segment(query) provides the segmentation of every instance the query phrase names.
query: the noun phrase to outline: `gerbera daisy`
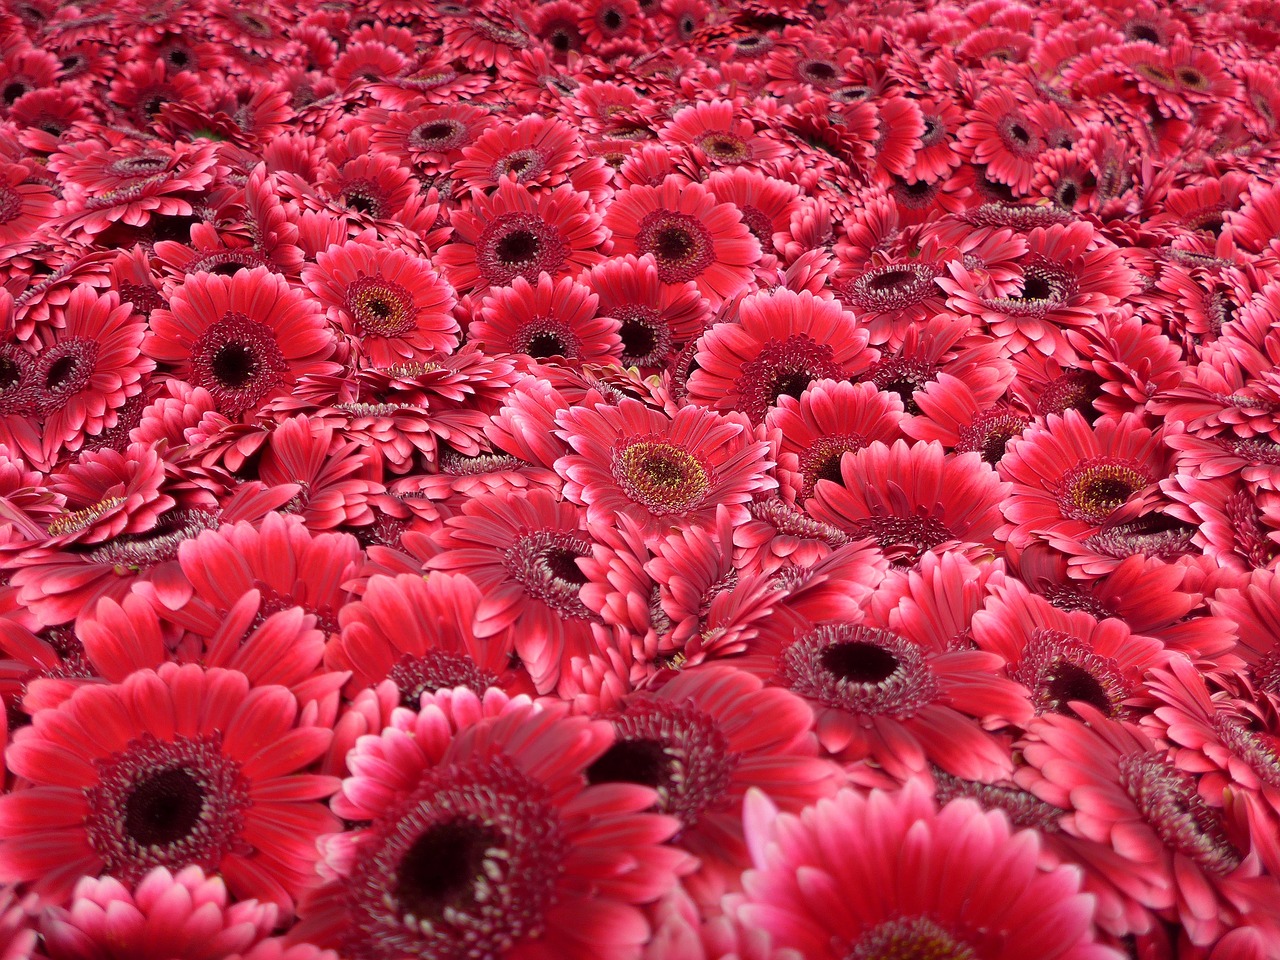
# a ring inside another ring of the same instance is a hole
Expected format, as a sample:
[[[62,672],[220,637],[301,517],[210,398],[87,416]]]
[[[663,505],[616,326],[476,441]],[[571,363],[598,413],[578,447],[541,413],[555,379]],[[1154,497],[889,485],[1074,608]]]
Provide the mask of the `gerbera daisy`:
[[[262,949],[272,946],[270,935],[280,919],[277,905],[248,899],[232,905],[223,878],[208,874],[197,864],[173,872],[159,865],[130,888],[113,877],[85,877],[76,884],[68,907],[52,906],[41,919],[44,953],[52,960],[164,960],[179,956],[195,960],[224,960],[231,957],[267,960],[269,955]]]
[[[334,352],[334,339],[317,304],[264,267],[240,271],[231,277],[207,273],[191,276],[173,293],[168,309],[158,309],[151,314],[151,334],[143,349],[155,360],[172,364],[176,373],[194,386],[206,389],[217,403],[219,411],[232,416],[248,413],[269,397],[287,392],[301,376],[332,373],[337,367],[324,361]]]
[[[36,235],[53,216],[55,205],[55,195],[49,183],[43,178],[33,176],[34,170],[23,164],[5,163],[0,165],[0,245],[27,240]]]
[[[114,425],[121,408],[132,398],[141,395],[145,377],[154,367],[154,361],[140,355],[147,325],[128,303],[123,305],[114,291],[104,294],[88,284],[74,288],[65,307],[57,312],[60,324],[43,347],[34,371],[42,422],[42,460],[52,464],[61,450],[74,451],[89,437],[97,436]]]
[[[336,789],[336,780],[297,773],[326,749],[331,731],[299,724],[298,703],[284,687],[251,687],[242,673],[166,663],[157,671],[139,671],[120,684],[84,686],[58,708],[37,712],[31,726],[16,734],[5,755],[8,767],[32,786],[0,798],[0,874],[7,882],[27,882],[56,900],[69,895],[79,877],[106,873],[126,883],[136,883],[156,866],[178,869],[192,865],[221,874],[236,897],[270,900],[288,912],[293,898],[310,880],[315,864],[314,839],[337,824],[320,802]]]
[[[357,690],[389,680],[395,685],[400,705],[416,710],[423,695],[464,686],[480,696],[489,686],[499,686],[512,693],[525,692],[522,687],[532,688],[523,672],[511,669],[512,636],[479,638],[476,633],[477,611],[483,600],[479,588],[466,576],[437,572],[426,575],[373,576],[369,581],[360,600],[347,605],[340,613],[341,637],[328,646],[325,662],[334,669],[351,671],[351,689]]]
[[[62,502],[62,511],[49,521],[43,546],[62,548],[73,543],[91,544],[104,542],[123,535],[145,533],[155,525],[158,517],[175,504],[173,498],[161,492],[165,478],[164,463],[158,450],[148,444],[130,444],[122,453],[112,449],[84,451],[63,469],[48,478],[48,487]]]
[[[934,381],[913,392],[912,400],[919,413],[904,419],[901,430],[914,439],[928,441],[936,440],[955,453],[978,452],[986,462],[996,466],[1003,457],[1009,441],[1021,435],[1031,422],[1031,417],[1009,404],[992,402],[1003,393],[1004,384],[998,380],[989,390],[980,385],[976,390],[963,380],[940,371]]]
[[[153,216],[192,216],[192,200],[213,181],[217,156],[212,145],[174,145],[166,148],[129,142],[114,147],[94,138],[64,145],[48,159],[49,169],[57,174],[63,191],[56,212],[66,227],[96,237],[117,222],[132,227],[144,227]]]
[[[984,165],[990,177],[1011,188],[1015,196],[1027,196],[1035,173],[1035,163],[1046,148],[1044,133],[1029,107],[1010,89],[998,88],[987,91],[976,101],[969,121],[959,129],[959,142],[968,152],[974,163]]]
[[[510,286],[492,291],[481,306],[480,317],[468,326],[468,339],[481,344],[486,351],[525,354],[536,359],[556,357],[583,362],[614,362],[621,354],[620,321],[599,314],[597,296],[587,287],[566,276],[556,281],[544,272],[533,285],[521,277],[515,277]]]
[[[848,788],[797,815],[783,814],[759,792],[748,795],[744,825],[755,868],[744,875],[745,897],[736,910],[746,925],[770,931],[777,947],[790,947],[809,960],[867,960],[876,956],[1015,958],[1031,953],[1056,960],[1118,960],[1121,954],[1098,943],[1093,930],[1093,900],[1080,892],[1080,874],[1068,867],[1040,869],[1041,843],[1033,830],[1014,833],[1004,813],[985,812],[971,800],[956,800],[938,809],[923,784],[914,780],[900,791],[862,793]]]
[[[685,671],[653,693],[634,693],[625,698],[618,709],[607,714],[619,739],[585,771],[589,783],[635,783],[654,788],[658,794],[657,811],[679,818],[682,830],[676,842],[702,859],[703,881],[734,882],[748,860],[742,837],[741,803],[748,789],[758,787],[784,809],[793,812],[834,791],[840,775],[837,766],[817,758],[817,743],[811,732],[812,712],[800,697],[779,688],[765,687],[760,679],[731,667],[707,664]]]
[[[761,163],[786,154],[786,148],[777,140],[758,136],[754,122],[739,113],[735,116],[735,103],[728,100],[713,100],[680,109],[659,133],[659,140],[665,144],[693,148],[699,160],[713,167]]]
[[[489,286],[504,287],[519,276],[532,283],[544,272],[555,278],[577,272],[604,259],[597,251],[609,235],[586,198],[567,185],[552,191],[531,191],[526,186],[505,179],[491,196],[473,192],[471,209],[453,212],[454,241],[440,249],[433,260],[457,291],[481,293]]]
[[[513,646],[541,692],[554,688],[563,665],[574,655],[585,655],[591,644],[590,626],[595,617],[578,596],[587,578],[575,561],[590,555],[591,541],[583,528],[581,509],[544,490],[534,489],[523,495],[477,497],[464,503],[460,514],[449,518],[432,537],[438,552],[426,562],[429,569],[464,574],[480,588],[483,597],[476,611],[474,633],[493,645]]]
[[[1074,837],[1111,848],[1117,855],[1105,877],[1146,907],[1177,918],[1191,942],[1206,946],[1241,920],[1241,914],[1257,896],[1275,896],[1273,879],[1260,880],[1255,859],[1248,859],[1231,838],[1226,818],[1200,795],[1195,777],[1181,770],[1151,738],[1131,724],[1109,719],[1083,704],[1078,709],[1085,721],[1047,714],[1032,722],[1021,748],[1028,765],[1017,772],[1017,782],[1043,800],[1070,811],[1061,821],[1062,828]]]
[[[679,826],[674,818],[645,812],[655,801],[655,791],[635,784],[587,784],[586,771],[613,743],[613,730],[607,722],[567,716],[563,704],[512,700],[493,689],[482,700],[461,688],[432,696],[417,713],[398,709],[381,735],[361,738],[349,761],[353,773],[334,802],[334,810],[360,828],[322,838],[326,879],[303,907],[304,921],[293,934],[362,957],[458,956],[469,950],[490,957],[561,957],[567,960],[623,960],[637,956],[650,931],[636,904],[659,898],[690,865],[686,854],[662,845]]]
[[[458,326],[451,313],[456,303],[449,287],[436,275],[427,261],[385,246],[352,241],[340,246],[332,246],[317,257],[315,264],[303,267],[302,280],[328,310],[330,319],[336,321],[374,366],[385,367],[405,359],[419,360],[433,351],[450,352],[458,345]]]
[[[668,283],[695,282],[714,308],[742,292],[752,280],[752,268],[761,256],[761,247],[742,220],[741,212],[731,204],[721,203],[704,187],[672,175],[656,187],[633,185],[615,195],[605,214],[604,224],[613,234],[615,254],[653,255],[662,281]]]
[[[644,373],[665,368],[677,352],[703,331],[710,316],[709,306],[693,281],[670,284],[662,282],[655,259],[650,255],[638,258],[633,255],[614,257],[584,272],[579,279],[599,298],[598,314],[618,321],[622,350],[619,360],[623,366],[640,368]]]
[[[565,480],[565,497],[585,505],[590,523],[609,523],[617,513],[628,513],[653,537],[668,532],[673,525],[710,522],[719,504],[729,505],[734,516],[746,518],[745,503],[777,486],[765,472],[770,465],[767,443],[756,441],[749,425],[741,418],[721,416],[697,407],[683,407],[670,417],[635,400],[624,399],[616,406],[576,407],[557,414],[558,433],[575,451],[556,462],[555,469]]]
[[[562,119],[532,114],[514,122],[491,127],[462,149],[462,157],[451,166],[452,177],[466,190],[491,190],[504,180],[511,180],[534,187],[556,187],[574,178],[574,170],[581,162],[581,140],[574,127]]]
[[[690,400],[721,410],[740,410],[758,424],[784,394],[798,398],[815,380],[847,380],[866,370],[880,355],[866,347],[868,335],[838,301],[821,299],[806,291],[776,290],[752,294],[739,301],[737,322],[716,323],[697,343],[696,367],[686,384]]]
[[[901,437],[902,402],[895,393],[882,392],[872,383],[853,384],[841,381],[818,380],[808,386],[798,399],[783,394],[766,417],[766,427],[781,432],[781,447],[778,457],[778,468],[796,476],[797,498],[802,503],[811,498],[819,479],[840,482],[840,467],[843,453],[858,450],[872,442],[892,443]]]
[[[447,105],[430,105],[411,110],[396,110],[384,108],[372,108],[363,115],[370,128],[370,143],[373,149],[391,154],[426,175],[436,175],[452,169],[453,162],[461,156],[461,150],[473,142],[492,121],[492,114],[481,107],[465,103]]]
[[[839,482],[820,479],[806,508],[815,519],[835,526],[856,537],[871,537],[889,560],[900,566],[913,566],[927,550],[960,549],[976,557],[995,553],[999,546],[995,533],[1001,528],[1000,506],[1008,500],[1010,488],[977,453],[946,454],[939,443],[907,443],[901,439],[891,446],[877,441],[841,458]]]
[[[705,185],[717,201],[730,203],[737,207],[745,224],[758,241],[764,254],[771,255],[775,253],[774,234],[786,229],[798,205],[799,188],[794,185],[747,168],[736,168],[732,170],[713,172],[705,181]]]
[[[1083,541],[1103,528],[1133,521],[1148,511],[1157,493],[1157,483],[1168,475],[1168,455],[1155,435],[1130,414],[1116,420],[1103,420],[1093,427],[1073,408],[1061,416],[1051,415],[1009,443],[999,465],[1000,477],[1013,482],[1012,495],[1004,505],[1006,518],[1014,526],[1007,536],[1012,547],[1021,550],[1036,539]]]

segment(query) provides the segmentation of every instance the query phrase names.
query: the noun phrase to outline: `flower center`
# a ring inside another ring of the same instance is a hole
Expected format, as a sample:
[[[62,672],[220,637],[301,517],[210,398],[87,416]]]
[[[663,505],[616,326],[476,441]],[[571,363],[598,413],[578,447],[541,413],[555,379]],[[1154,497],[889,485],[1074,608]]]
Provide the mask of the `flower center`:
[[[860,715],[884,715],[902,719],[909,718],[934,699],[938,689],[938,683],[920,648],[901,637],[884,630],[850,623],[835,623],[821,626],[799,637],[783,652],[778,662],[778,672],[781,682],[797,693],[833,707]]]
[[[1051,833],[1060,831],[1059,821],[1064,811],[1019,788],[961,779],[934,767],[931,771],[936,784],[937,799],[939,804],[945,804],[955,799],[966,798],[974,800],[987,810],[1000,810],[1007,815],[1014,826],[1034,829]]]
[[[836,66],[828,62],[819,60],[810,60],[802,63],[799,72],[805,80],[820,85],[829,85],[838,78],[839,72]]]
[[[621,323],[619,332],[623,348],[622,362],[624,366],[650,367],[662,365],[666,360],[673,345],[671,331],[656,308],[639,304],[628,304],[611,309],[610,314]]]
[[[875,516],[856,521],[854,532],[857,537],[869,537],[875,541],[881,551],[895,566],[904,567],[914,566],[925,552],[940,545],[956,539],[955,535],[939,518],[931,516]]]
[[[1059,483],[1057,493],[1063,514],[1069,518],[1099,525],[1103,523],[1133,495],[1153,482],[1153,477],[1143,465],[1131,460],[1109,457],[1102,457],[1088,460],[1070,469]]]
[[[923,264],[889,264],[866,271],[845,287],[845,297],[852,307],[867,312],[876,312],[904,309],[933,297],[939,292],[934,282],[936,271],[930,266]]]
[[[656,515],[679,514],[696,507],[702,502],[711,485],[709,469],[700,459],[684,449],[653,437],[631,442],[615,451],[612,460],[612,474],[628,497]]]
[[[208,390],[223,413],[239,413],[253,406],[265,395],[283,382],[281,374],[289,368],[271,328],[240,313],[228,312],[222,319],[209,326],[192,347],[190,364],[195,384]]]
[[[338,194],[342,203],[349,208],[365,215],[375,218],[381,218],[389,212],[385,191],[374,182],[365,178],[345,179]]]
[[[846,960],[977,960],[977,954],[964,942],[953,937],[944,929],[925,916],[892,920],[879,924],[861,937],[846,956]]]
[[[854,452],[866,446],[866,439],[856,434],[838,434],[819,437],[800,457],[800,467],[805,479],[801,494],[801,501],[806,500],[813,496],[817,483],[821,480],[828,480],[843,486],[841,467],[843,456],[846,452]]]
[[[542,601],[564,618],[577,619],[590,619],[592,614],[579,598],[580,589],[589,580],[576,563],[577,558],[591,556],[591,542],[569,532],[545,530],[523,535],[503,554],[503,562],[508,574],[521,585],[529,596]]]
[[[1220,814],[1205,803],[1198,793],[1195,782],[1190,776],[1179,770],[1169,758],[1159,754],[1135,754],[1120,758],[1118,763],[1121,784],[1141,814],[1167,845],[1194,861],[1208,872],[1221,876],[1231,872],[1239,866],[1241,858],[1226,836]]]
[[[936,379],[937,371],[934,365],[922,360],[900,356],[890,356],[874,364],[865,379],[870,380],[879,389],[888,393],[896,393],[902,400],[905,412],[912,414],[917,414],[921,411],[914,399],[914,393],[926,387]]]
[[[412,293],[402,285],[378,275],[371,277],[360,277],[347,286],[344,307],[353,318],[359,330],[363,334],[390,338],[403,336],[415,329],[416,312]]]
[[[798,399],[813,381],[821,379],[844,380],[844,371],[834,358],[832,345],[818,342],[806,334],[794,334],[783,340],[770,340],[763,345],[755,358],[744,364],[734,387],[739,395],[738,408],[756,423],[762,421],[768,411],[783,394]]]
[[[7,223],[15,219],[21,214],[23,205],[22,197],[18,192],[8,185],[0,185],[0,223]]]
[[[731,751],[728,739],[713,718],[689,701],[679,704],[648,696],[636,695],[623,714],[613,720],[619,740],[586,771],[590,783],[619,782],[638,783],[658,790],[658,811],[678,817],[686,829],[693,827],[705,811],[721,808],[726,804],[733,772],[740,757]]]
[[[408,138],[409,147],[425,151],[442,152],[457,148],[465,142],[468,128],[457,120],[437,120],[426,122],[413,129]]]
[[[401,695],[401,705],[413,710],[419,709],[422,694],[463,686],[480,696],[490,687],[499,685],[500,678],[481,668],[467,655],[440,650],[428,650],[418,658],[405,654],[389,671],[388,678],[395,684]]]
[[[568,251],[561,238],[559,231],[536,216],[522,213],[507,213],[499,216],[485,228],[477,242],[477,261],[483,278],[493,286],[508,286],[518,275],[535,284],[540,272],[554,273],[568,256]]]
[[[249,801],[248,786],[237,763],[222,754],[220,736],[204,736],[163,741],[148,733],[130,743],[126,750],[98,762],[99,781],[86,791],[90,813],[86,820],[89,843],[105,863],[104,871],[128,884],[135,883],[153,867],[164,866],[176,870],[194,863],[213,873],[227,853],[246,853],[241,837]]]
[[[1037,713],[1049,712],[1076,717],[1076,712],[1068,705],[1073,702],[1085,702],[1108,717],[1124,717],[1127,713],[1122,704],[1132,694],[1115,659],[1097,654],[1084,642],[1060,631],[1035,629],[1022,659],[1010,672],[1010,676],[1030,690]]]
[[[168,169],[171,160],[166,156],[161,154],[144,154],[134,157],[124,158],[111,162],[106,171],[114,175],[127,178],[138,177],[148,177]]]
[[[660,279],[665,283],[681,283],[698,278],[715,260],[715,250],[712,236],[703,223],[696,217],[667,210],[655,210],[646,215],[641,222],[636,238],[640,253],[653,255],[657,263]]]
[[[118,496],[112,496],[103,499],[87,507],[62,513],[48,524],[47,533],[49,537],[61,537],[87,529],[104,517],[118,509],[125,503],[125,498]]]
[[[714,161],[725,163],[739,163],[746,160],[750,157],[750,151],[745,141],[740,138],[726,132],[714,132],[704,135],[698,142],[698,146]]]
[[[67,403],[71,397],[85,388],[93,375],[100,347],[96,341],[84,338],[74,338],[57,344],[45,352],[37,369],[42,388],[42,397],[47,409],[59,409]]]
[[[955,449],[957,453],[979,452],[985,462],[995,465],[1003,458],[1009,440],[1022,434],[1030,419],[1008,408],[991,408],[978,416],[969,424],[961,428]]]
[[[358,863],[347,887],[355,929],[341,953],[382,960],[410,956],[434,958],[505,955],[517,942],[542,935],[547,910],[552,906],[567,850],[563,829],[543,787],[501,756],[463,764],[447,764],[429,771],[403,804],[370,828],[363,861]]]
[[[493,168],[492,176],[495,181],[505,178],[510,174],[515,174],[518,182],[523,183],[538,176],[545,168],[545,158],[541,152],[531,149],[525,149],[512,152],[498,161]]]
[[[1084,539],[1084,546],[1100,554],[1118,559],[1139,555],[1171,561],[1192,551],[1192,542],[1198,528],[1162,514],[1154,513],[1139,518],[1132,523],[1113,525]]]
[[[1083,413],[1087,412],[1094,398],[1098,395],[1101,382],[1095,374],[1076,371],[1072,371],[1058,377],[1046,384],[1036,402],[1034,411],[1036,415],[1062,414],[1069,409],[1076,409]]]

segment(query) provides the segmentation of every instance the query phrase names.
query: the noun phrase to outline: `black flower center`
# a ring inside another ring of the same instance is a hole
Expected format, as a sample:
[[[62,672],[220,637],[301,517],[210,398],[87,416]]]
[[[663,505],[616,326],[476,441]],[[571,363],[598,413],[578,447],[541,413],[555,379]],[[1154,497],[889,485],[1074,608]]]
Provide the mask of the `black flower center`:
[[[821,662],[825,668],[840,679],[859,684],[873,684],[882,682],[892,676],[899,666],[899,661],[891,652],[875,644],[863,642],[845,642],[831,645],[821,652]]]
[[[495,252],[500,261],[506,264],[515,265],[524,263],[534,258],[538,251],[538,238],[532,232],[524,230],[516,230],[508,234],[498,241]]]
[[[138,784],[125,803],[125,831],[139,846],[168,845],[186,838],[198,822],[204,805],[204,794],[196,780],[186,771],[180,768],[173,768],[155,773]]]
[[[252,350],[243,344],[231,343],[222,347],[215,353],[212,364],[213,375],[224,385],[233,389],[242,387],[251,380],[255,372],[255,364]]]
[[[594,784],[618,782],[633,783],[655,788],[665,784],[669,779],[670,759],[660,741],[648,739],[619,740],[598,759],[588,767],[586,773],[589,783]]]
[[[487,850],[499,839],[496,833],[469,819],[458,819],[432,826],[414,841],[400,862],[396,875],[393,895],[404,913],[422,921],[441,917],[447,908],[475,904],[478,882],[484,880],[483,865]]]

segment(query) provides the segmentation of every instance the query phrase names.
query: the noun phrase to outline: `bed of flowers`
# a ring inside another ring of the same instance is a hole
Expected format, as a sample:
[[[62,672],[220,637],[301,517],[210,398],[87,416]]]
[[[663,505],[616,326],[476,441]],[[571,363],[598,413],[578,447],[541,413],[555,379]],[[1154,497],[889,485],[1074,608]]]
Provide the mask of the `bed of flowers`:
[[[1275,0],[917,0],[547,0],[271,0],[6,0],[0,11],[0,730],[0,959],[11,960],[1255,960],[1280,957],[1280,48]]]

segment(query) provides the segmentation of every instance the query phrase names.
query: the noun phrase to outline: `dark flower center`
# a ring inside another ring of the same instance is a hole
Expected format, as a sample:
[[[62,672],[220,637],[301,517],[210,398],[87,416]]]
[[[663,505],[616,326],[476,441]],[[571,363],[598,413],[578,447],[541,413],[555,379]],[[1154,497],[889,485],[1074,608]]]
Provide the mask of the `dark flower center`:
[[[641,254],[652,254],[657,262],[660,279],[665,283],[680,283],[696,279],[714,262],[715,255],[713,239],[705,226],[696,217],[665,210],[656,210],[646,215],[640,225],[636,239]]]
[[[667,754],[661,741],[650,739],[618,740],[598,759],[587,768],[586,774],[589,783],[594,784],[617,782],[634,783],[656,788],[669,782],[671,759]]]
[[[422,921],[441,917],[448,907],[466,907],[475,904],[477,891],[484,879],[482,867],[487,853],[499,838],[497,833],[470,819],[458,819],[432,826],[412,843],[399,864],[393,894],[404,914]]]
[[[898,668],[900,662],[891,652],[878,645],[857,641],[832,644],[821,652],[821,662],[824,668],[839,679],[858,684],[879,683],[891,677]]]
[[[264,396],[282,382],[281,374],[289,368],[270,327],[238,313],[229,313],[205,331],[192,347],[190,364],[194,383],[208,390],[218,403],[219,410],[225,413],[238,413],[254,405]]]
[[[142,847],[171,844],[188,836],[198,821],[204,806],[204,795],[199,783],[185,769],[173,768],[155,773],[138,784],[125,803],[125,832]]]

